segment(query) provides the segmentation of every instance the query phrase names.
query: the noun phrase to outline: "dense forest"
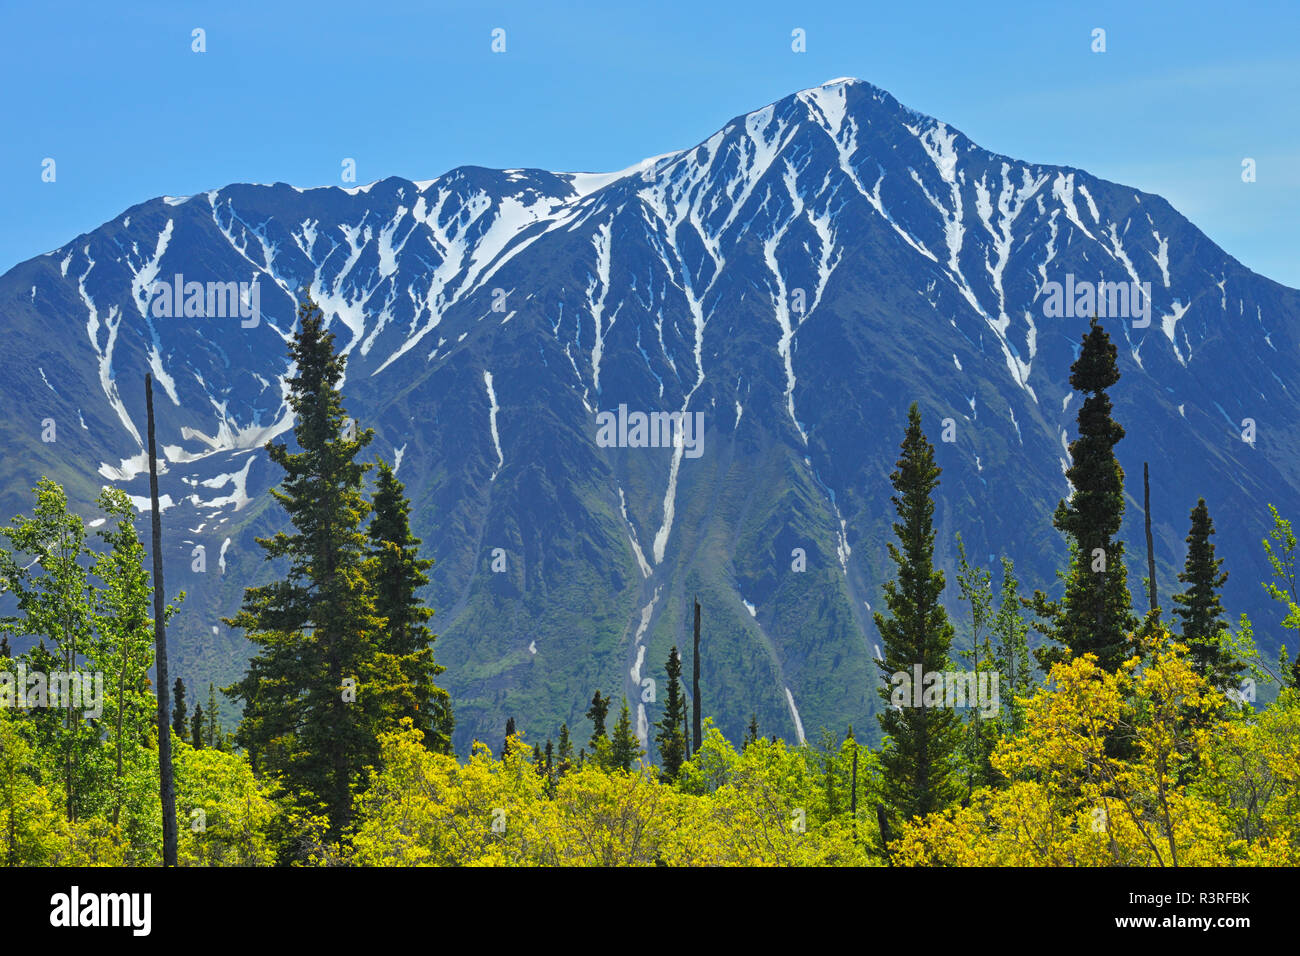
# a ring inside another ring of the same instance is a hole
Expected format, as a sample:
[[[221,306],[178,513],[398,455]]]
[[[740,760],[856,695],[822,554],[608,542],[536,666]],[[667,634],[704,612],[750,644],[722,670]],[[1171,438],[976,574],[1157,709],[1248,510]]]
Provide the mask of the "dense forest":
[[[753,719],[743,741],[728,741],[710,722],[698,664],[709,648],[697,605],[695,643],[663,661],[648,754],[634,732],[630,705],[593,688],[585,727],[558,726],[550,739],[525,741],[510,719],[499,740],[476,743],[467,760],[451,752],[455,703],[440,686],[430,610],[420,598],[431,562],[411,532],[406,491],[388,463],[361,460],[374,434],[348,417],[339,388],[346,367],[317,306],[304,301],[291,347],[294,442],[266,446],[284,478],[274,495],[294,529],[258,541],[278,577],[245,593],[242,608],[225,623],[244,632],[255,649],[243,678],[229,687],[188,688],[176,679],[160,708],[155,686],[155,597],[133,503],[119,491],[104,490],[92,533],[53,480],[37,485],[32,509],[0,530],[0,585],[11,613],[0,626],[0,856],[6,865],[163,865],[166,779],[174,780],[178,865],[388,865],[1300,865],[1300,658],[1262,659],[1250,620],[1229,621],[1218,596],[1228,573],[1215,555],[1214,524],[1204,498],[1190,503],[1183,589],[1162,606],[1151,577],[1130,591],[1121,539],[1125,476],[1113,451],[1124,436],[1107,392],[1119,382],[1115,347],[1095,318],[1084,336],[1070,383],[1082,397],[1068,473],[1072,493],[1054,513],[1062,537],[1061,596],[1022,595],[1010,560],[995,570],[971,565],[958,537],[957,593],[971,647],[961,650],[942,598],[949,583],[935,565],[934,511],[941,474],[914,404],[893,474],[894,572],[878,612],[882,748],[862,746],[848,727],[795,746],[767,735]],[[1300,634],[1297,539],[1288,520],[1272,509],[1273,530],[1263,543],[1274,577],[1261,584],[1278,604],[1277,627]],[[237,726],[223,728],[218,693],[240,707]]]

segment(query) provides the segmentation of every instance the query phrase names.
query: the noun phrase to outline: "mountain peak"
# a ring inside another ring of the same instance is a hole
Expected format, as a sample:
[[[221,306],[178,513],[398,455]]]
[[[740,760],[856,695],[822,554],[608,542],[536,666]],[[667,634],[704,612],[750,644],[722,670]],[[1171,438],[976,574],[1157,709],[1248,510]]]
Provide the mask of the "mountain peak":
[[[866,84],[859,78],[845,76],[828,80],[819,85],[819,88],[823,88],[841,85],[866,85],[870,86],[872,84]]]
[[[535,715],[535,733],[575,717],[569,694],[553,699],[548,675],[637,694],[642,668],[673,644],[697,581],[709,598],[711,658],[720,673],[758,674],[742,698],[715,697],[719,726],[738,733],[752,709],[763,724],[789,729],[867,721],[873,704],[870,606],[888,523],[880,509],[908,403],[951,430],[935,451],[944,473],[944,519],[981,554],[1004,548],[1029,587],[1050,586],[1059,554],[1047,530],[1065,483],[1076,396],[1067,386],[1080,332],[1100,302],[1125,378],[1114,398],[1126,421],[1123,464],[1175,462],[1151,472],[1160,575],[1172,581],[1186,486],[1213,500],[1274,500],[1284,512],[1300,511],[1300,482],[1290,461],[1300,403],[1281,357],[1296,355],[1300,295],[1247,273],[1162,201],[1068,168],[1025,163],[980,149],[947,124],[909,109],[869,82],[839,77],[734,118],[697,145],[602,174],[459,166],[434,179],[312,189],[244,184],[146,203],[0,280],[14,349],[0,393],[0,436],[14,464],[0,501],[13,515],[43,473],[91,495],[107,479],[149,509],[140,379],[149,372],[159,387],[157,419],[169,571],[192,595],[175,627],[179,660],[239,659],[247,650],[239,632],[210,632],[260,572],[255,538],[283,521],[265,496],[281,477],[261,448],[292,426],[285,341],[294,325],[299,290],[310,290],[347,357],[347,410],[376,431],[374,449],[398,467],[414,501],[413,528],[439,560],[430,582],[460,726],[458,747],[496,732],[506,707]],[[634,414],[706,416],[700,458],[659,445],[601,445],[591,416],[624,406]],[[1253,616],[1267,612],[1246,582],[1268,577],[1256,544],[1268,531],[1256,516],[1221,531],[1221,548],[1238,566],[1224,599]],[[802,548],[819,576],[788,575],[770,556]],[[223,575],[191,572],[192,550],[224,556]],[[35,408],[59,425],[56,447],[31,426]],[[1257,445],[1241,441],[1240,423],[1268,415]],[[510,555],[509,574],[481,573],[492,550]],[[596,608],[599,625],[574,627],[576,606]],[[488,623],[528,619],[527,637]],[[717,541],[747,542],[718,561]]]

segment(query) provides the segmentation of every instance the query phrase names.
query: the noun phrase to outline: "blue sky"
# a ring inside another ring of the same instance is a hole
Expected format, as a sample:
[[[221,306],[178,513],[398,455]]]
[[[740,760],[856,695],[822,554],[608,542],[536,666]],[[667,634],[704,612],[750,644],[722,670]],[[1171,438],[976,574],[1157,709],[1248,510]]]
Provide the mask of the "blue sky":
[[[905,104],[946,121],[986,148],[1033,162],[1069,165],[1164,196],[1234,257],[1265,276],[1300,287],[1300,3],[1259,3],[1071,3],[1046,0],[988,5],[965,2],[623,2],[251,2],[15,3],[0,0],[0,76],[5,120],[0,156],[0,271],[87,232],[137,202],[159,195],[186,195],[238,181],[339,184],[342,159],[355,158],[359,183],[394,175],[427,180],[457,165],[607,171],[703,140],[732,117],[836,76],[855,76],[886,88]],[[1257,160],[1257,182],[1240,181],[1244,157]],[[191,52],[191,30],[205,29],[207,53]],[[1106,53],[1091,52],[1091,31],[1106,29]],[[491,30],[505,29],[506,53],[491,52]],[[791,51],[791,30],[805,30],[807,51]],[[41,182],[42,160],[55,159],[56,182]]]

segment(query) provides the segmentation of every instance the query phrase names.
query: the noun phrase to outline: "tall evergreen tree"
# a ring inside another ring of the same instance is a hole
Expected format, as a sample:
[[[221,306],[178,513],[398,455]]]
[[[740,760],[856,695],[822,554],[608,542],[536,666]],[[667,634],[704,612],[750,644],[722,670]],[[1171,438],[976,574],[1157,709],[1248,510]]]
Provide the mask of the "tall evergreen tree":
[[[181,678],[177,677],[174,683],[173,692],[174,699],[173,703],[174,711],[172,728],[179,739],[183,740],[187,739],[188,715],[185,697],[185,687]]]
[[[191,733],[191,743],[194,749],[202,749],[204,745],[204,717],[201,705],[196,703],[190,727]]]
[[[419,599],[418,590],[429,583],[427,572],[434,562],[419,557],[420,540],[412,535],[409,523],[410,504],[403,485],[386,462],[381,461],[371,506],[373,515],[368,531],[375,595],[375,611],[386,620],[379,642],[380,651],[388,656],[400,677],[388,691],[392,698],[387,719],[396,722],[408,717],[424,735],[425,746],[434,752],[451,754],[454,723],[449,692],[437,686],[434,679],[446,669],[435,662],[432,646],[436,638],[427,625],[434,612]]]
[[[920,413],[915,402],[909,410],[908,426],[895,472],[890,475],[896,493],[891,499],[900,519],[892,525],[898,543],[890,542],[887,549],[897,569],[897,579],[883,585],[889,618],[877,611],[873,616],[882,639],[883,659],[877,662],[886,681],[879,691],[888,707],[878,716],[887,741],[881,755],[884,794],[894,817],[904,820],[946,808],[959,794],[955,773],[958,751],[961,745],[961,725],[952,709],[927,703],[923,694],[921,706],[913,706],[913,696],[908,693],[905,706],[893,707],[896,673],[912,681],[916,664],[925,675],[949,670],[949,652],[955,631],[939,598],[945,586],[944,573],[934,568],[933,489],[938,485],[941,469],[934,463],[934,450],[922,431]]]
[[[1200,498],[1191,513],[1191,526],[1186,541],[1188,547],[1184,570],[1177,579],[1188,587],[1185,591],[1173,596],[1174,612],[1182,621],[1181,636],[1191,652],[1193,662],[1199,672],[1216,687],[1223,689],[1236,686],[1238,677],[1244,666],[1225,647],[1221,638],[1225,625],[1219,592],[1228,576],[1227,571],[1219,571],[1223,561],[1215,557],[1215,545],[1209,538],[1216,532],[1204,498]]]
[[[1004,725],[1012,736],[1019,735],[1024,729],[1025,707],[1017,701],[1030,695],[1035,680],[1027,640],[1028,627],[1020,613],[1022,602],[1018,592],[1018,582],[1015,576],[1013,560],[1004,556],[1001,560],[1002,574],[999,603],[993,621],[993,630],[998,642],[996,657],[1000,678],[1000,699],[1002,704]]]
[[[643,753],[640,747],[639,742],[632,729],[629,705],[625,696],[610,742],[610,769],[631,770],[634,763],[640,759]]]
[[[557,751],[556,778],[562,777],[572,768],[574,760],[573,748],[569,730],[565,721],[561,727]]]
[[[606,723],[610,699],[602,696],[601,692],[597,690],[594,695],[591,704],[585,716],[592,722],[593,730],[590,740],[590,748],[593,755],[599,754],[600,741],[607,741]]]
[[[982,690],[992,678],[984,675],[998,672],[990,641],[990,632],[995,618],[990,574],[987,569],[972,567],[969,563],[962,538],[959,533],[956,537],[958,553],[957,579],[960,599],[969,603],[972,640],[970,650],[960,652],[962,657],[970,663],[975,674],[977,691]],[[993,786],[999,777],[992,765],[991,759],[1001,730],[996,721],[985,718],[977,701],[972,701],[965,731],[965,755],[968,800],[976,788]]]
[[[383,729],[375,708],[384,700],[378,686],[378,639],[382,620],[376,613],[362,523],[370,510],[361,490],[368,465],[354,460],[373,438],[372,430],[358,430],[343,408],[339,387],[345,372],[345,357],[336,353],[321,310],[308,298],[298,309],[298,326],[289,349],[296,374],[288,382],[288,402],[295,415],[294,437],[300,450],[293,453],[285,443],[267,443],[268,457],[285,471],[284,484],[271,492],[287,512],[294,530],[258,540],[268,558],[289,563],[284,579],[246,590],[242,610],[226,623],[245,630],[258,649],[244,678],[227,691],[246,706],[238,741],[254,754],[260,768],[277,776],[292,801],[308,809],[324,808],[333,837],[341,836],[352,817],[353,783],[364,779],[363,768],[377,761],[377,733]]]
[[[502,748],[500,754],[501,759],[505,759],[509,754],[511,750],[510,739],[517,733],[515,719],[512,715],[507,720]]]
[[[662,779],[667,782],[675,781],[685,758],[685,741],[682,730],[682,719],[685,712],[684,697],[681,685],[681,662],[677,647],[673,645],[666,664],[667,684],[667,699],[662,717],[658,724],[659,730],[655,737],[659,750]]]
[[[833,733],[822,726],[820,736],[820,745],[817,749],[817,755],[822,766],[822,788],[828,816],[835,817],[841,812],[839,761],[841,747]]]
[[[1065,474],[1073,490],[1069,500],[1058,503],[1053,524],[1072,540],[1071,564],[1066,581],[1065,594],[1049,635],[1076,657],[1093,652],[1100,666],[1113,673],[1127,657],[1127,635],[1135,625],[1127,583],[1123,542],[1116,537],[1121,529],[1124,507],[1124,475],[1113,449],[1126,433],[1113,418],[1107,389],[1119,382],[1116,347],[1094,317],[1083,339],[1078,358],[1071,367],[1070,383],[1075,390],[1086,393],[1077,416],[1079,436],[1069,447],[1072,463]]]
[[[204,733],[206,746],[212,749],[223,750],[223,735],[220,720],[219,709],[214,684],[210,682],[209,686],[208,705]]]
[[[760,739],[759,730],[755,713],[751,713],[751,717],[744,736],[742,744],[742,750],[755,743]]]

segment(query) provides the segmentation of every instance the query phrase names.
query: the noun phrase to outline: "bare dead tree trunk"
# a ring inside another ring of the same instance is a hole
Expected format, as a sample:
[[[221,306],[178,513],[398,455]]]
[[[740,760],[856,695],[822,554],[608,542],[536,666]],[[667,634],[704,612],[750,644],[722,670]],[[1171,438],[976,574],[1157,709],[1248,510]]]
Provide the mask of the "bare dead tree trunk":
[[[701,718],[700,681],[700,622],[701,610],[697,596],[694,600],[693,684],[692,713],[692,725],[694,750],[698,752],[702,741]]]
[[[892,855],[890,853],[888,847],[890,836],[889,832],[886,812],[883,804],[878,802],[876,805],[877,820],[881,843],[882,852],[884,853],[888,865],[893,866]]]
[[[164,611],[164,589],[161,547],[161,514],[159,504],[152,383],[151,375],[146,374],[147,433],[149,449],[150,485],[152,512],[153,581],[154,591],[154,623],[158,687],[157,698],[157,717],[159,756],[160,794],[163,819],[163,866],[175,867],[177,863],[177,828],[173,771],[170,734],[170,701],[167,668],[167,654]]]
[[[1150,505],[1149,472],[1148,464],[1144,461],[1144,501],[1145,531],[1149,580],[1149,596],[1151,612],[1158,612],[1155,563],[1153,549],[1153,540],[1151,524]]]
[[[682,727],[685,756],[686,761],[690,759],[692,751],[691,745],[692,739],[688,725],[688,717],[685,708],[683,708],[682,717]]]

